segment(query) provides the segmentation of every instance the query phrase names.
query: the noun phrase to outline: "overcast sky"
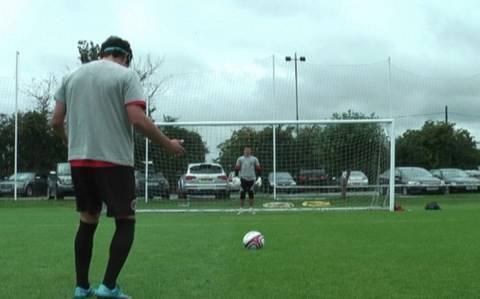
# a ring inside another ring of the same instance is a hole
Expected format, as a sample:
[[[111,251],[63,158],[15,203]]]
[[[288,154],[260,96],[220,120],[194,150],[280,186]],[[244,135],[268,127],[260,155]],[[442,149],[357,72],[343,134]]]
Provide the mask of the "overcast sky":
[[[480,114],[480,107],[478,103],[480,62],[479,56],[480,42],[480,3],[472,0],[451,2],[434,0],[416,1],[353,0],[349,1],[253,0],[189,1],[101,1],[18,0],[2,2],[0,24],[0,77],[13,77],[15,67],[15,50],[20,51],[20,75],[23,82],[52,72],[60,76],[78,64],[76,44],[82,38],[100,43],[110,35],[119,35],[131,42],[135,58],[150,54],[156,57],[166,57],[159,76],[173,75],[165,94],[157,100],[158,113],[179,116],[183,120],[210,120],[295,118],[293,64],[284,62],[284,56],[297,52],[308,59],[299,66],[299,103],[300,119],[326,118],[333,113],[350,109],[382,116],[399,116],[400,128],[417,127],[427,118],[442,119],[442,107],[449,104],[452,120],[470,129],[477,135],[480,129],[476,116]],[[272,97],[272,54],[276,56],[276,96]],[[10,93],[6,78],[0,84],[0,93]],[[254,108],[252,113],[240,113],[246,103]],[[391,88],[388,84],[388,56],[393,60],[390,70]],[[3,111],[9,107],[4,96]]]

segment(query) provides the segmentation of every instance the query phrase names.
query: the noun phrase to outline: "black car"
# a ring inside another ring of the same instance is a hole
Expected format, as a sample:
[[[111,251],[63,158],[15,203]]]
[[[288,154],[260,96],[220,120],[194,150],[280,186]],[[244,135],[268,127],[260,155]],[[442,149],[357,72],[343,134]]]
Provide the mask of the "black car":
[[[476,178],[471,177],[464,171],[460,169],[452,168],[443,168],[441,169],[434,169],[430,171],[434,176],[444,181],[448,187],[449,191],[478,191],[480,186],[480,180]]]
[[[67,161],[63,163],[58,163],[55,171],[51,171],[48,177],[48,182],[47,197],[50,199],[62,199],[66,196],[74,196],[74,189],[71,174],[71,170],[70,165]]]
[[[147,184],[148,188],[148,198],[154,198],[155,196],[159,196],[165,199],[170,199],[170,186],[168,181],[161,172],[153,172],[148,171],[148,180]],[[146,176],[144,171],[135,171],[135,176],[136,196],[145,196],[145,178]]]
[[[47,189],[47,176],[45,173],[37,172],[18,172],[17,175],[17,194],[24,197],[41,196],[46,195]],[[0,183],[0,195],[5,196],[14,194],[15,179],[15,175],[13,174]]]
[[[290,173],[281,171],[280,172],[276,172],[276,176],[274,181],[274,173],[272,172],[269,173],[267,179],[266,183],[264,184],[267,192],[272,194],[275,184],[276,186],[276,192],[289,192],[287,193],[294,192],[296,189],[296,185],[297,185],[294,179]]]
[[[395,191],[400,192],[404,195],[426,193],[445,193],[447,189],[446,188],[445,182],[434,176],[428,171],[426,169],[418,167],[395,167]],[[390,177],[390,171],[388,170],[379,176],[379,184],[384,187],[381,188],[382,193],[386,194]]]
[[[298,185],[310,186],[327,185],[329,181],[329,176],[323,168],[319,168],[321,169],[304,169],[299,171],[296,181]]]

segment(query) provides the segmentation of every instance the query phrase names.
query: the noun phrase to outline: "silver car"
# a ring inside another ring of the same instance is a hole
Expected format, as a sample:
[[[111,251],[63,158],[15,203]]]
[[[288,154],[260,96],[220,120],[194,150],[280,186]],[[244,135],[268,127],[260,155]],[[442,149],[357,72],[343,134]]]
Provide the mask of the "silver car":
[[[347,184],[347,186],[352,187],[367,187],[369,183],[369,181],[367,177],[362,171],[352,170],[349,177]]]
[[[63,163],[57,163],[56,169],[55,171],[51,171],[48,177],[48,181],[47,196],[50,199],[62,199],[66,196],[74,196],[74,188],[72,180],[70,163],[69,165],[68,161]]]
[[[235,172],[230,172],[229,176],[228,177],[228,182],[230,189],[230,191],[240,191],[241,187],[241,181],[239,177],[237,176],[235,176]]]
[[[189,195],[215,195],[216,198],[230,198],[230,187],[228,183],[228,178],[221,165],[214,163],[193,163],[188,165],[186,173],[179,178],[177,192],[179,198],[185,198]]]

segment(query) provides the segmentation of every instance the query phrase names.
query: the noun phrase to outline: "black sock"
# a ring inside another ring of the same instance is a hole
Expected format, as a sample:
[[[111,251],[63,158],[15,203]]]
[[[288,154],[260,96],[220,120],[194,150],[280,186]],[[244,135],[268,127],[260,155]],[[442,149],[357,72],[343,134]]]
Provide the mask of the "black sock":
[[[93,237],[98,223],[91,224],[80,221],[77,233],[75,239],[75,261],[77,281],[77,286],[87,289],[90,287],[89,282],[88,276],[90,263],[91,261],[93,245]]]
[[[110,254],[104,279],[103,283],[109,288],[111,289],[115,288],[117,278],[127,258],[134,239],[135,223],[135,219],[116,219],[116,230],[112,239],[110,246]]]

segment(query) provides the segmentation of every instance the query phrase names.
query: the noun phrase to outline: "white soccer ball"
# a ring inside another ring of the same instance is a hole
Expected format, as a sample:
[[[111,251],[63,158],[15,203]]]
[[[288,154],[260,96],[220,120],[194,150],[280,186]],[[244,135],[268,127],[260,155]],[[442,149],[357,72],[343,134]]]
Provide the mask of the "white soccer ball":
[[[250,249],[260,249],[264,246],[265,242],[264,237],[260,232],[256,231],[248,231],[243,238],[243,243],[245,248]]]

